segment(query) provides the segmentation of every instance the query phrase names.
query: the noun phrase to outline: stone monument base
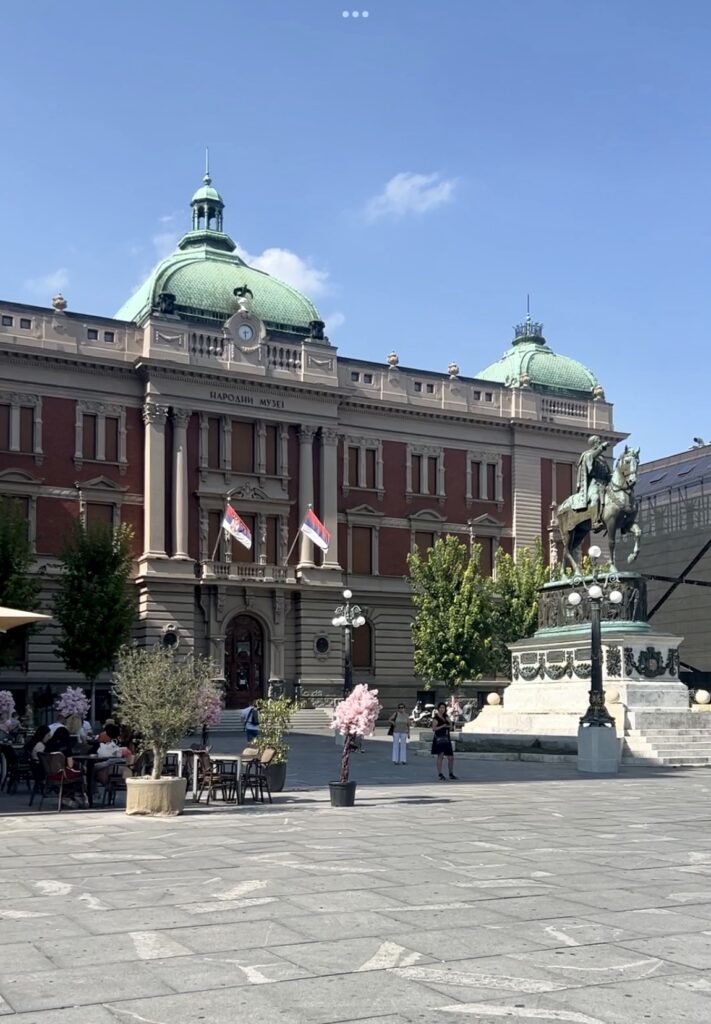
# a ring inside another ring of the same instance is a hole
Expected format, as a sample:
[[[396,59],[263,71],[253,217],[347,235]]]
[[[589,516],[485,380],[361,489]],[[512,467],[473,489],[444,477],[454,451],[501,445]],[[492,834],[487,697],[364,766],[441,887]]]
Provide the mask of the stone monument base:
[[[578,731],[577,745],[578,755],[577,767],[580,772],[603,774],[617,774],[619,769],[620,755],[619,742],[614,728],[608,727],[581,727]]]

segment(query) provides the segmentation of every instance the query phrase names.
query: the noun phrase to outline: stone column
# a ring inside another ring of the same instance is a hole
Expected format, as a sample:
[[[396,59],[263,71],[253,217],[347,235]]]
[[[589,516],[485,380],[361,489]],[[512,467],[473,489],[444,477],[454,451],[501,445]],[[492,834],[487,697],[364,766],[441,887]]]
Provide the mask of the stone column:
[[[144,449],[144,557],[166,557],[165,546],[165,424],[167,413],[167,407],[150,400],[143,405],[143,417],[145,428]]]
[[[315,426],[303,425],[298,432],[299,442],[299,506],[298,510],[300,526],[309,505],[313,505],[314,497],[313,464],[313,440],[316,430]],[[313,543],[302,533],[300,537],[299,560],[299,566],[313,566]]]
[[[174,559],[189,559],[188,546],[188,472],[187,449],[187,428],[191,414],[191,410],[174,408],[172,413],[173,427],[173,501],[172,514]]]
[[[324,523],[331,534],[331,540],[329,549],[324,555],[323,567],[327,568],[340,569],[338,554],[338,526],[337,519],[338,497],[337,458],[339,436],[336,430],[325,427],[322,431],[321,460],[321,484],[322,488],[321,509]]]

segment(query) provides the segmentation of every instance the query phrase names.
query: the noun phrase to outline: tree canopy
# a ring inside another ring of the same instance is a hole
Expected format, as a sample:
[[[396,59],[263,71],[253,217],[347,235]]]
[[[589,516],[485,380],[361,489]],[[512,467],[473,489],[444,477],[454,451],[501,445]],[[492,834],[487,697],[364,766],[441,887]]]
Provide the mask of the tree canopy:
[[[136,598],[129,582],[132,563],[131,551],[132,529],[124,524],[114,531],[101,524],[88,530],[78,521],[60,557],[61,573],[54,605],[54,616],[62,628],[56,651],[69,669],[81,673],[89,681],[95,680],[101,672],[111,668],[121,647],[129,641],[136,614]]]

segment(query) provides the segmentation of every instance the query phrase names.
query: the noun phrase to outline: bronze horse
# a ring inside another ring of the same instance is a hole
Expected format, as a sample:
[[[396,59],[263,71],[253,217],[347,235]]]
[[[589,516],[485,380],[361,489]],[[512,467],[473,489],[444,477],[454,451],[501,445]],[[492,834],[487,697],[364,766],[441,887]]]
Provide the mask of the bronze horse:
[[[634,489],[640,458],[640,449],[626,447],[616,462],[612,476],[605,488],[600,519],[604,525],[604,533],[609,539],[611,569],[615,571],[615,558],[617,534],[631,534],[634,539],[634,547],[628,558],[628,562],[633,562],[639,553],[641,530],[637,523],[638,505],[634,493]],[[582,541],[592,528],[594,511],[589,507],[580,511],[573,507],[575,494],[561,503],[556,512],[556,519],[563,546],[563,569],[566,561],[570,564],[575,572],[580,573],[577,556]]]

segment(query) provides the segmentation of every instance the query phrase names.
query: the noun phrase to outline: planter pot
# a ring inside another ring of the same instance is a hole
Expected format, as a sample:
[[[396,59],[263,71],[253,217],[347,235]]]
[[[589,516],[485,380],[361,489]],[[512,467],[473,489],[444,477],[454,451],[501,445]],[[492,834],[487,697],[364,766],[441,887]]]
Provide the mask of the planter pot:
[[[271,792],[274,793],[282,792],[285,786],[287,771],[287,762],[271,764],[267,766],[266,772],[268,779]]]
[[[133,815],[166,816],[182,815],[187,783],[186,778],[175,778],[167,777],[156,780],[148,777],[127,779],[126,814]]]
[[[336,807],[350,807],[354,806],[357,782],[350,781],[345,783],[333,782],[329,783],[330,792],[331,806]]]

